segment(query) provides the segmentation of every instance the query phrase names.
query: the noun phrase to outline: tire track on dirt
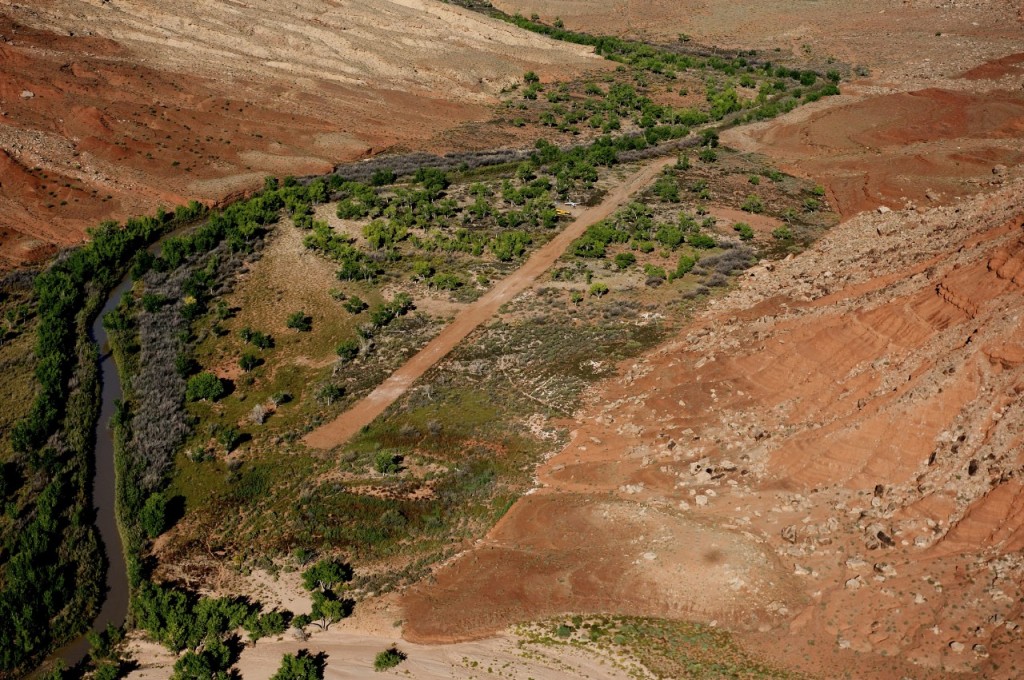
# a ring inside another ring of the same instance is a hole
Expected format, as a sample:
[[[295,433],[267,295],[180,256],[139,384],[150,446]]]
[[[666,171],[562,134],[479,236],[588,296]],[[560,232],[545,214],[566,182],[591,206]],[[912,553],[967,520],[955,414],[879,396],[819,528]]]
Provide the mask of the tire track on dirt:
[[[601,203],[582,212],[579,217],[549,242],[533,253],[521,267],[498,283],[482,297],[461,311],[443,331],[367,396],[332,421],[310,432],[304,440],[308,446],[321,449],[329,449],[343,444],[382,413],[408,390],[417,379],[455,348],[470,333],[491,318],[502,305],[533,284],[538,277],[552,266],[574,240],[581,236],[587,228],[603,219],[645,187],[668,165],[676,161],[676,155],[654,159],[625,180],[609,193]]]

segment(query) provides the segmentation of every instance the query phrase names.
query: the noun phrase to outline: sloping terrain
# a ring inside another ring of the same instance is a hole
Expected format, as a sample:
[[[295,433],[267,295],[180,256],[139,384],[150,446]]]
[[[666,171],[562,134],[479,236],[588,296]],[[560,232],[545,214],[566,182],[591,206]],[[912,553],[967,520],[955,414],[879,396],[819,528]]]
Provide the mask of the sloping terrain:
[[[936,3],[923,0],[866,0],[854,4],[840,0],[821,0],[811,3],[795,3],[784,0],[553,0],[497,0],[494,5],[509,13],[518,12],[526,16],[536,13],[548,21],[560,16],[567,28],[616,35],[641,36],[650,40],[672,43],[684,36],[692,42],[710,46],[775,51],[825,61],[829,58],[866,67],[872,78],[880,82],[950,76],[985,61],[1020,51],[1019,4],[1004,0],[984,0],[970,4],[954,2]]]
[[[418,641],[475,638],[553,611],[610,611],[714,620],[741,631],[746,644],[778,663],[828,677],[951,677],[961,673],[1010,678],[1022,674],[1020,589],[1022,424],[1024,213],[1019,172],[1023,114],[1018,52],[1020,28],[1015,8],[993,1],[969,16],[956,6],[891,8],[890,3],[866,3],[841,16],[839,2],[799,6],[807,21],[786,27],[791,11],[769,4],[744,18],[746,44],[766,47],[789,35],[794,52],[842,55],[853,63],[867,62],[876,77],[843,89],[846,96],[809,106],[777,121],[729,130],[722,142],[775,157],[787,170],[820,180],[846,221],[804,254],[752,270],[743,286],[699,315],[676,342],[623,369],[624,377],[592,393],[592,406],[572,419],[573,442],[538,472],[538,491],[517,503],[486,539],[405,597],[406,637]],[[701,3],[695,16],[657,3],[619,5],[500,3],[504,10],[561,15],[568,26],[603,26],[634,16],[620,31],[673,38],[676,28],[710,44],[730,36],[739,13],[721,3]],[[648,524],[651,514],[667,515],[655,530]]]
[[[216,202],[258,186],[264,176],[324,172],[336,164],[395,146],[432,147],[435,134],[468,121],[486,119],[498,92],[529,68],[546,75],[600,65],[601,60],[574,46],[547,40],[470,12],[428,0],[361,3],[309,0],[297,3],[170,2],[90,2],[84,1],[5,5],[0,11],[0,257],[9,266],[45,258],[58,245],[80,242],[86,229],[104,219],[121,219],[196,198]]]
[[[479,637],[519,620],[563,610],[699,616],[750,631],[749,642],[778,661],[829,674],[859,668],[860,677],[913,673],[911,664],[938,671],[983,670],[991,677],[1020,676],[1021,486],[1023,356],[1020,294],[1024,291],[1024,209],[1019,182],[955,208],[863,215],[842,225],[802,256],[753,270],[742,287],[699,316],[683,337],[626,370],[624,376],[593,394],[593,405],[575,419],[573,442],[538,473],[542,489],[515,505],[482,545],[453,562],[407,598],[407,637],[419,641]]]

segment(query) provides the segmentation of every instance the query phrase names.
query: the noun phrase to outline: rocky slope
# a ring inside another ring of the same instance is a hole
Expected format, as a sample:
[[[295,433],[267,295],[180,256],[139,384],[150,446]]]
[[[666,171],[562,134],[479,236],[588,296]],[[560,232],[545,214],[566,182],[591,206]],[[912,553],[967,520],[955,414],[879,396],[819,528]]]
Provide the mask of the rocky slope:
[[[624,377],[592,394],[592,405],[576,419],[573,443],[539,471],[540,490],[515,506],[483,544],[450,565],[406,600],[409,638],[423,640],[481,636],[517,619],[566,610],[609,610],[713,619],[747,631],[747,643],[780,661],[826,675],[849,670],[881,678],[926,672],[983,671],[990,677],[1018,677],[1024,664],[1021,651],[1024,493],[1019,477],[1024,463],[1024,184],[1017,182],[953,207],[861,215],[843,224],[804,255],[753,269],[740,287],[697,318],[683,337],[628,368]]]

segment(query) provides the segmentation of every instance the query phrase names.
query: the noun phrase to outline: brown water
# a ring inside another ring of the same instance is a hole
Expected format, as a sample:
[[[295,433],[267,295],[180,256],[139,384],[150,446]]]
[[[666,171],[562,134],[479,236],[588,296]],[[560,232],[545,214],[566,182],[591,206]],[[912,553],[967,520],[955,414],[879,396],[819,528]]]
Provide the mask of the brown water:
[[[116,401],[122,397],[122,387],[116,364],[110,351],[108,335],[102,323],[104,315],[115,308],[133,283],[127,275],[111,293],[91,327],[90,336],[100,349],[101,408],[95,432],[94,471],[91,492],[101,546],[107,561],[105,592],[100,610],[93,622],[91,629],[98,632],[106,629],[107,625],[120,626],[126,619],[129,602],[129,586],[122,541],[116,521],[114,447],[111,426]],[[89,646],[86,636],[82,635],[55,652],[49,660],[63,659],[70,667],[83,660],[88,652]]]

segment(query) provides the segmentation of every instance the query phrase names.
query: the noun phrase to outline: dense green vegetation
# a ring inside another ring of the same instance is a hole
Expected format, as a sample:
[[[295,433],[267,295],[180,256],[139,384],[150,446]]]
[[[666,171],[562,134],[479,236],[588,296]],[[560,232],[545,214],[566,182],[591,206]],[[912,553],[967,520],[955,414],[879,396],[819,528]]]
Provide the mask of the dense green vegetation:
[[[323,680],[326,659],[324,654],[310,655],[307,650],[301,650],[295,654],[284,654],[281,665],[277,672],[272,676],[270,680]]]
[[[18,520],[3,535],[3,563],[0,567],[0,640],[0,672],[13,673],[31,666],[45,651],[83,631],[98,605],[104,568],[91,518],[87,492],[91,470],[92,436],[98,414],[99,389],[96,348],[88,338],[88,327],[109,290],[113,288],[138,251],[173,226],[193,220],[204,210],[197,202],[172,213],[161,212],[155,217],[129,220],[124,226],[106,222],[90,234],[92,242],[59,258],[35,279],[36,343],[35,394],[28,414],[11,429],[12,459],[4,464],[6,512]]]

